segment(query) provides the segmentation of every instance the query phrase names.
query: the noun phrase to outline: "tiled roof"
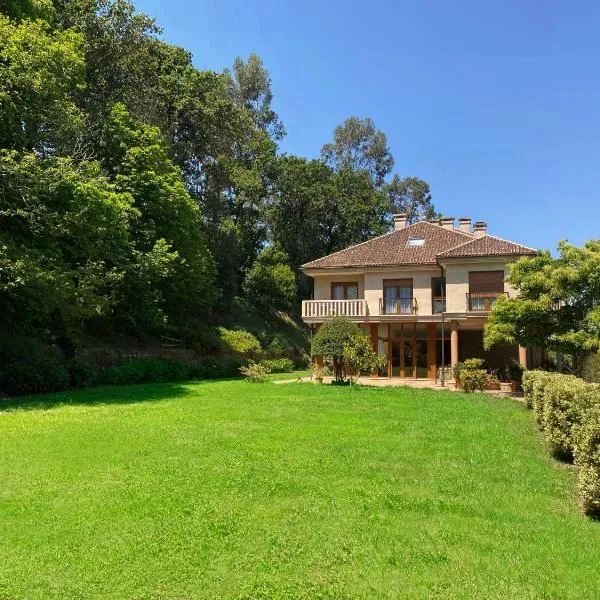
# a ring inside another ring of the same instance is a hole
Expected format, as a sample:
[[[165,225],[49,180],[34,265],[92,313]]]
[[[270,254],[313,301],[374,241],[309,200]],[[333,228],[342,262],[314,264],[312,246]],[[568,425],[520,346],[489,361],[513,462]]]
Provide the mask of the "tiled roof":
[[[403,229],[387,234],[304,264],[302,268],[335,268],[398,265],[436,265],[436,257],[441,252],[457,246],[473,239],[472,235],[453,229],[446,229],[436,224],[425,222],[418,222]],[[425,239],[423,246],[409,247],[405,246],[409,239]]]
[[[535,250],[524,246],[503,240],[494,236],[486,236],[475,238],[472,233],[462,232],[456,229],[448,229],[430,222],[418,222],[403,229],[389,233],[304,264],[302,267],[308,269],[323,269],[409,265],[436,265],[438,258],[518,255],[535,254]],[[409,239],[424,240],[423,245],[407,246]]]
[[[537,250],[494,236],[486,235],[467,242],[438,254],[438,258],[469,257],[500,256],[523,255],[531,255],[536,254]]]

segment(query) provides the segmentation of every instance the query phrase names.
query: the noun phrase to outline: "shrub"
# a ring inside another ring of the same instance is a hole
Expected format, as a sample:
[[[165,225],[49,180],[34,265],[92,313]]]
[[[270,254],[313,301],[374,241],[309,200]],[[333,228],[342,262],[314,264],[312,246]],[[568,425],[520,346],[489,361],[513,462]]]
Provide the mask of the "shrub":
[[[266,377],[269,373],[269,369],[262,364],[257,363],[253,361],[249,361],[248,365],[240,367],[239,371],[245,376],[246,381],[254,383],[261,383],[265,381]]]
[[[214,358],[207,358],[198,363],[192,364],[188,366],[188,371],[190,379],[215,379],[237,377],[240,375],[239,368],[244,365],[244,360],[237,357],[216,357]]]
[[[584,358],[581,371],[581,375],[584,381],[591,383],[600,383],[600,354],[595,353],[589,355]]]
[[[248,355],[258,355],[261,351],[261,346],[259,340],[251,333],[247,331],[237,330],[230,330],[219,326],[218,331],[221,347],[224,351]]]
[[[522,381],[523,376],[524,372],[524,369],[520,363],[516,360],[512,359],[510,363],[507,365],[506,370],[507,377],[511,380]]]
[[[556,375],[550,377],[544,390],[543,417],[543,425],[545,438],[552,452],[556,457],[568,460],[572,459],[573,451],[573,426],[581,421],[583,405],[578,400],[587,385],[580,379],[571,375]]]
[[[532,406],[535,420],[540,429],[543,429],[544,408],[545,396],[545,388],[550,381],[556,374],[543,371],[540,371],[533,383],[532,390]]]
[[[463,369],[460,376],[463,387],[465,392],[484,391],[488,383],[488,379],[486,371],[482,369]]]
[[[574,451],[575,463],[577,467],[577,485],[579,493],[580,503],[584,512],[589,515],[600,516],[600,404],[598,404],[588,412],[584,421],[575,429],[574,444]]]
[[[523,375],[522,381],[522,385],[524,394],[525,403],[527,408],[532,409],[533,407],[533,386],[536,380],[541,377],[544,371],[536,370],[526,370]]]
[[[98,379],[98,374],[96,366],[90,362],[81,358],[76,357],[70,360],[67,365],[70,378],[70,386],[76,388],[94,385]]]
[[[482,369],[484,365],[484,360],[479,358],[470,358],[464,360],[463,365],[463,369],[470,370]]]
[[[128,384],[153,383],[184,380],[190,378],[189,368],[184,364],[176,361],[165,359],[137,359],[126,361],[107,370],[102,378],[104,383],[113,384]]]
[[[294,368],[294,364],[292,360],[287,358],[280,358],[276,359],[268,359],[262,360],[260,364],[267,369],[272,373],[285,373],[292,372]]]
[[[2,366],[0,370],[0,392],[9,395],[17,395],[55,391],[66,389],[70,383],[70,376],[64,356],[57,348],[47,346],[34,339],[22,339],[15,342],[11,356],[2,356]]]
[[[373,349],[370,337],[364,334],[356,335],[356,336],[344,344],[343,351],[343,357],[348,367],[351,379],[353,374],[358,378],[361,372],[365,371],[369,372],[376,371],[382,366],[383,360]]]
[[[344,317],[335,317],[324,323],[313,337],[311,351],[312,356],[316,356],[320,355],[324,357],[333,359],[334,369],[334,374],[337,379],[343,379],[341,367],[341,363],[344,353],[344,346],[354,338],[358,336],[362,333],[357,324]]]
[[[461,379],[460,380],[461,374],[461,373],[464,367],[464,363],[460,361],[458,361],[454,366],[452,370],[453,372],[453,376],[454,380],[458,383],[460,383]]]

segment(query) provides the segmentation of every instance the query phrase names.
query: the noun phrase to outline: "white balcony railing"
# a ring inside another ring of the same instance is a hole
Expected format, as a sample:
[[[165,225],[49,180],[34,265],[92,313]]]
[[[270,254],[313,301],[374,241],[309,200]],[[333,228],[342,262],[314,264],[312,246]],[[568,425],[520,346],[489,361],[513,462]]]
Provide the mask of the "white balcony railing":
[[[367,304],[365,300],[306,300],[302,302],[302,314],[303,318],[315,319],[320,318],[330,318],[335,316],[354,317],[365,317],[368,313]]]

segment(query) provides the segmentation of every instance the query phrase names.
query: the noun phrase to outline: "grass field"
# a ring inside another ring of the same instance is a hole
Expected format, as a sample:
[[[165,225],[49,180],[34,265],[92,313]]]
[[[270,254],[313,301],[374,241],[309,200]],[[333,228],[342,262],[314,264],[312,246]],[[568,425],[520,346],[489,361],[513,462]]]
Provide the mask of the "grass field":
[[[306,384],[251,384],[239,381],[100,388],[33,398],[24,410],[5,405],[0,417],[0,598],[178,598],[380,598],[591,599],[600,598],[600,523],[583,518],[577,509],[573,470],[550,459],[533,427],[531,414],[515,401],[414,389],[336,388]]]

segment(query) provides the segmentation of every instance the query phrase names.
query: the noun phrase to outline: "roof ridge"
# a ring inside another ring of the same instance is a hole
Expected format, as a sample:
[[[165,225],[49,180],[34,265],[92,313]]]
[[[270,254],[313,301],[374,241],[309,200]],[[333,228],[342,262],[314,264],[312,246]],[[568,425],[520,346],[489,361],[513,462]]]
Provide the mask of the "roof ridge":
[[[484,237],[493,237],[495,236],[490,236],[486,235],[478,237],[475,237],[450,248],[447,249],[439,253],[438,252],[438,256],[445,253],[450,252],[456,249],[471,243],[475,241]]]
[[[480,236],[483,237],[489,237],[494,238],[503,242],[504,242],[520,246],[529,250],[531,250],[537,253],[539,251],[536,249],[514,241],[505,239],[495,235],[489,234],[484,235],[486,236]],[[477,239],[481,239],[479,238],[474,238]]]

